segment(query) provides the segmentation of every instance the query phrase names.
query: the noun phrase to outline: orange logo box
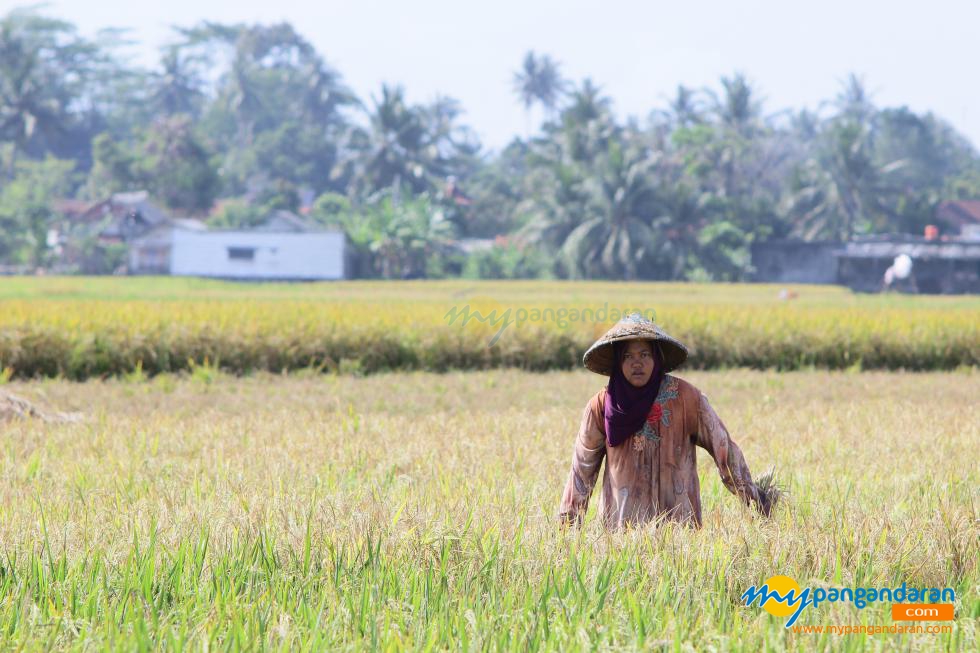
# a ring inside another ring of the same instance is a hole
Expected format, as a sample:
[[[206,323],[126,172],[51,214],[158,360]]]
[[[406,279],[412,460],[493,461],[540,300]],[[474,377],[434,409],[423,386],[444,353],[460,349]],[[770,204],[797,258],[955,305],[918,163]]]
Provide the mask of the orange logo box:
[[[892,604],[892,620],[927,621],[954,620],[954,604]]]

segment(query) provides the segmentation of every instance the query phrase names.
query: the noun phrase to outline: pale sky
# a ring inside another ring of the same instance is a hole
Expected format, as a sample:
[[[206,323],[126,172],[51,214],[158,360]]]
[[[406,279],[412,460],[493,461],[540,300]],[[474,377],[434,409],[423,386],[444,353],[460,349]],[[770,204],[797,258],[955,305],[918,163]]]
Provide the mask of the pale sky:
[[[158,3],[133,0],[53,0],[47,4],[47,14],[72,21],[88,37],[103,27],[127,27],[142,44],[131,53],[135,61],[150,65],[156,61],[158,48],[170,39],[169,25],[189,26],[202,21],[257,23],[289,21],[365,101],[378,94],[382,82],[403,84],[411,101],[428,101],[441,93],[462,101],[465,120],[489,147],[498,148],[527,130],[528,120],[512,89],[512,77],[528,49],[554,57],[574,82],[589,76],[613,99],[617,115],[646,117],[652,109],[663,107],[678,84],[718,89],[720,76],[743,71],[761,93],[768,113],[788,108],[816,108],[820,101],[833,99],[849,72],[863,76],[877,106],[907,106],[918,112],[934,111],[980,147],[980,76],[977,72],[980,3],[975,0],[823,0],[713,0],[664,1],[502,0],[471,2],[464,0],[166,0]],[[0,0],[0,14],[26,3]]]

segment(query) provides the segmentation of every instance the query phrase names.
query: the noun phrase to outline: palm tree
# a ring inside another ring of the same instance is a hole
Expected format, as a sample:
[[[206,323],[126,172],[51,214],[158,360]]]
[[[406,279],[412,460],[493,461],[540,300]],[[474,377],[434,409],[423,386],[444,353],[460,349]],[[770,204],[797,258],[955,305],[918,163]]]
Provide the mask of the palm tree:
[[[390,188],[397,194],[402,187],[414,194],[433,191],[442,186],[449,175],[461,175],[471,168],[479,153],[480,146],[474,131],[458,123],[461,110],[459,103],[451,98],[439,97],[429,105],[408,105],[402,87],[383,85],[380,98],[373,98],[374,106],[368,118],[368,129],[351,129],[347,141],[348,156],[342,161],[335,174],[350,179],[349,191],[353,196],[362,197]]]
[[[885,198],[896,189],[889,188],[889,175],[905,165],[905,160],[896,160],[882,164],[877,162],[872,148],[869,128],[846,120],[831,125],[825,133],[823,146],[817,157],[806,161],[797,173],[794,189],[787,198],[787,207],[794,220],[795,233],[806,239],[821,237],[846,242],[854,236],[862,222],[869,223],[882,211],[886,211]]]
[[[722,77],[721,81],[724,92],[722,98],[710,90],[706,91],[713,99],[715,113],[723,126],[732,130],[738,134],[747,137],[751,136],[758,129],[761,116],[761,101],[756,98],[756,93],[747,79],[742,73],[737,73],[731,77]]]
[[[537,56],[533,51],[529,51],[525,56],[520,70],[513,74],[513,88],[529,116],[530,110],[535,103],[541,104],[549,118],[553,117],[561,98],[567,93],[567,83],[562,77],[560,71],[560,65],[547,55]]]
[[[852,74],[844,82],[836,103],[839,112],[828,121],[818,136],[816,152],[797,169],[792,188],[785,201],[786,211],[793,217],[795,232],[804,238],[824,237],[843,242],[850,240],[861,226],[870,227],[874,222],[883,223],[888,212],[887,198],[902,191],[892,186],[892,176],[908,164],[905,159],[881,160],[876,143],[876,120],[877,112],[860,78]]]
[[[653,169],[657,160],[635,144],[616,140],[610,142],[606,151],[594,163],[591,174],[586,181],[592,215],[572,231],[565,240],[560,251],[575,276],[631,279],[649,274],[653,256],[658,247],[658,237],[651,224],[652,209],[655,204],[655,194],[653,184]]]
[[[850,73],[847,79],[840,83],[842,87],[834,103],[838,109],[840,116],[861,124],[869,124],[876,112],[871,95],[867,90],[863,77]]]
[[[524,217],[525,222],[515,235],[519,238],[549,251],[557,251],[575,228],[592,216],[589,207],[589,191],[586,187],[586,176],[580,165],[572,162],[563,162],[559,159],[540,159],[535,155],[529,155],[529,168],[524,180],[527,188],[524,199],[518,202],[514,213]]]
[[[202,88],[204,83],[195,67],[202,62],[200,55],[186,54],[180,45],[173,44],[166,47],[160,63],[162,70],[152,76],[152,87],[150,101],[159,113],[169,116],[181,113],[192,115],[197,115],[200,101],[204,98]]]
[[[6,173],[13,177],[17,155],[35,149],[37,154],[44,154],[61,137],[67,134],[71,126],[69,106],[83,91],[90,77],[91,67],[100,54],[97,47],[75,36],[73,26],[66,22],[42,17],[29,10],[13,10],[0,20],[0,139],[14,143]]]
[[[555,251],[561,248],[571,232],[594,215],[590,206],[592,191],[586,186],[593,173],[592,163],[618,136],[618,128],[611,113],[611,102],[592,81],[587,79],[572,94],[569,102],[562,112],[560,121],[547,125],[542,136],[530,143],[526,159],[528,171],[525,177],[526,197],[517,207],[517,213],[528,217],[519,235],[531,242]]]
[[[568,104],[562,112],[559,133],[551,135],[560,139],[566,156],[571,160],[587,163],[606,151],[611,141],[620,137],[621,131],[612,114],[612,102],[591,79],[586,78],[579,87],[571,93]]]
[[[656,110],[653,115],[654,119],[662,118],[670,129],[689,127],[701,123],[704,119],[703,114],[704,108],[701,100],[699,91],[689,88],[683,85],[678,85],[674,97],[668,100],[668,108],[664,110]]]
[[[438,153],[431,143],[425,119],[420,108],[411,106],[406,102],[402,86],[382,85],[380,98],[373,98],[374,107],[369,117],[368,130],[357,129],[351,132],[348,145],[349,156],[342,164],[351,180],[353,195],[360,196],[386,189],[398,190],[403,184],[412,191],[420,193],[430,188],[439,171],[432,169]]]

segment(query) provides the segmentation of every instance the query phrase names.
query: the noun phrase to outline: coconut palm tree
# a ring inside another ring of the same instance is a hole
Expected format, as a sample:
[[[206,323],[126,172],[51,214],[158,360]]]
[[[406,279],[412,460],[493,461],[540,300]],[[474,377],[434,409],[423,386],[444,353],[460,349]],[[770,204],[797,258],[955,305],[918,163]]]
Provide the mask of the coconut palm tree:
[[[830,124],[824,135],[822,147],[817,156],[806,161],[797,172],[792,192],[788,195],[787,205],[794,222],[794,232],[805,239],[822,237],[844,242],[850,240],[860,228],[868,228],[869,222],[885,209],[885,198],[895,189],[890,189],[889,175],[905,165],[905,161],[897,160],[882,164],[877,161],[872,147],[869,128],[849,120]]]
[[[433,192],[442,186],[449,175],[461,176],[472,166],[481,146],[472,130],[458,123],[461,110],[457,101],[446,97],[439,97],[429,105],[411,105],[406,102],[403,87],[383,85],[380,97],[374,99],[374,106],[368,117],[368,129],[351,129],[347,139],[347,155],[334,174],[350,178],[349,191],[354,197],[364,197],[379,191],[394,189],[396,196],[403,187],[412,194]]]
[[[703,122],[705,110],[700,91],[678,84],[674,97],[668,100],[668,106],[666,110],[654,110],[652,118],[659,123],[663,122],[671,129],[675,129],[689,127]]]
[[[528,114],[535,103],[540,104],[549,118],[553,117],[560,101],[567,91],[567,83],[562,77],[560,71],[560,65],[547,55],[538,56],[532,51],[528,51],[525,56],[520,70],[514,73],[513,80],[513,88]]]
[[[761,100],[757,98],[757,93],[745,76],[741,73],[737,73],[731,77],[722,77],[723,95],[719,97],[714,91],[707,90],[713,101],[714,106],[713,110],[721,125],[734,131],[740,135],[748,137],[752,136],[759,128],[761,119]]]
[[[374,106],[369,116],[368,130],[356,129],[351,132],[347,149],[350,155],[341,163],[351,180],[353,196],[363,196],[385,189],[395,189],[396,193],[403,186],[417,193],[427,190],[433,185],[433,176],[438,174],[433,165],[438,153],[432,143],[422,111],[406,102],[403,87],[383,85],[380,97],[373,98]]]
[[[188,52],[177,43],[165,47],[160,63],[161,70],[151,75],[151,88],[149,101],[155,112],[167,116],[178,114],[197,115],[204,96],[203,90],[204,81],[196,67],[204,63],[201,55]]]
[[[839,112],[824,123],[818,134],[814,153],[798,167],[792,179],[791,190],[784,201],[784,207],[794,222],[794,233],[804,238],[827,238],[843,242],[850,240],[861,229],[870,229],[875,222],[881,224],[886,221],[888,197],[901,192],[893,185],[891,177],[909,163],[903,159],[883,160],[877,151],[877,112],[860,78],[852,74],[844,83],[835,103]]]
[[[649,275],[653,256],[660,243],[651,221],[653,208],[655,204],[654,171],[657,159],[634,142],[613,140],[609,143],[607,149],[594,163],[584,185],[588,192],[591,216],[584,221],[567,236],[560,250],[574,276],[632,279]]]

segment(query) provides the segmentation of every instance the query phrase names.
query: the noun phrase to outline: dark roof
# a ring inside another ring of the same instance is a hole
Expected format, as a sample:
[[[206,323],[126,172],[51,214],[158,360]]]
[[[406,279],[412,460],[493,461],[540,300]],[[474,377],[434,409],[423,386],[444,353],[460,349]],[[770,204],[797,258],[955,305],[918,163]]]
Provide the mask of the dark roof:
[[[169,219],[166,213],[150,199],[147,191],[135,191],[137,192],[116,193],[105,199],[91,205],[83,214],[77,217],[82,221],[89,222],[100,220],[109,215],[118,218],[125,218],[132,214],[136,215],[139,221],[151,226],[166,223]]]
[[[942,242],[921,240],[921,242],[899,242],[877,241],[849,242],[833,254],[839,258],[891,259],[901,254],[906,254],[915,260],[928,259],[953,259],[980,260],[980,242],[962,241],[948,241]]]

